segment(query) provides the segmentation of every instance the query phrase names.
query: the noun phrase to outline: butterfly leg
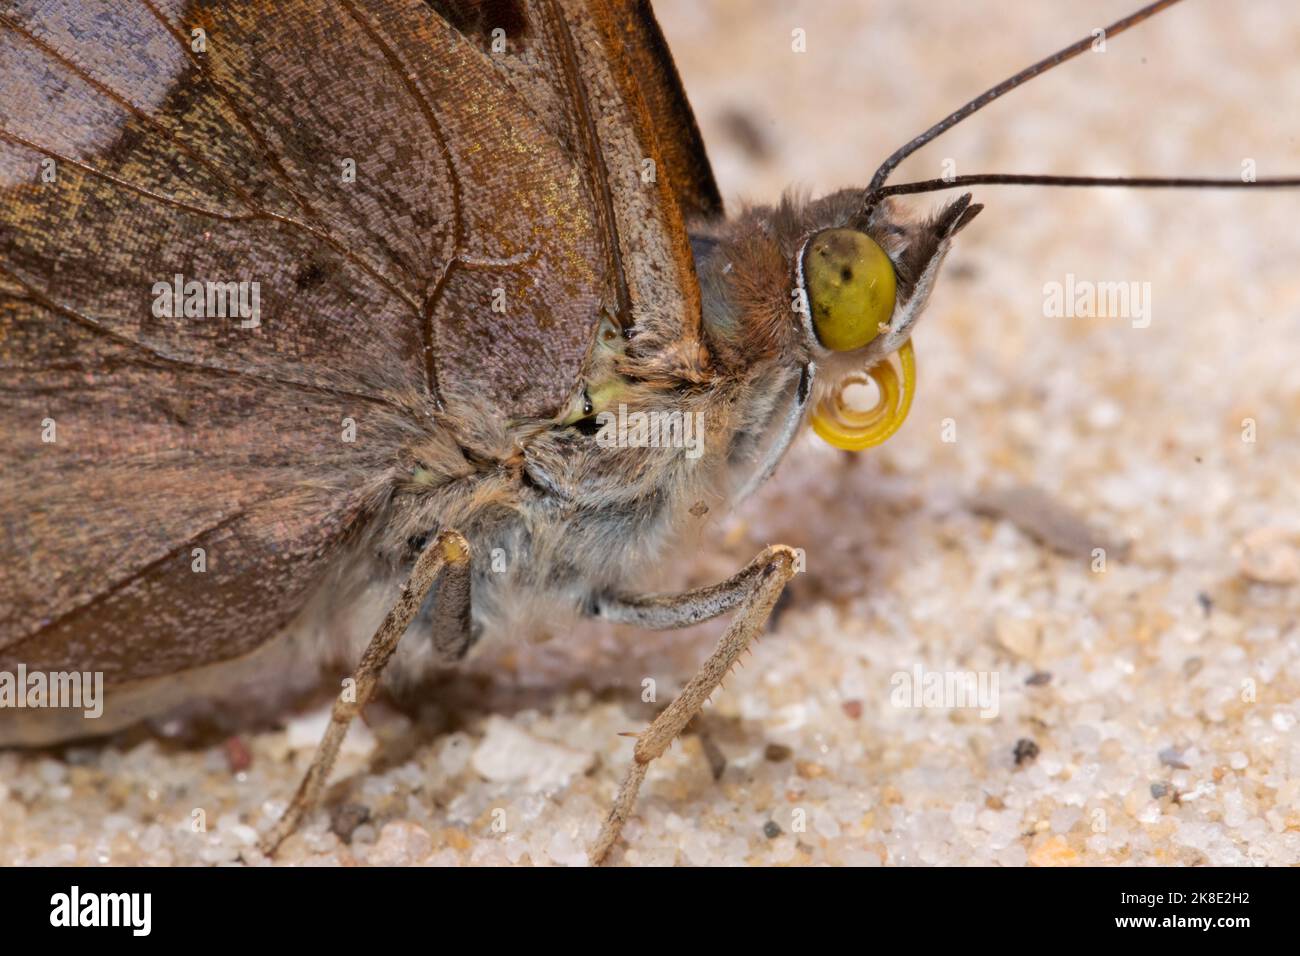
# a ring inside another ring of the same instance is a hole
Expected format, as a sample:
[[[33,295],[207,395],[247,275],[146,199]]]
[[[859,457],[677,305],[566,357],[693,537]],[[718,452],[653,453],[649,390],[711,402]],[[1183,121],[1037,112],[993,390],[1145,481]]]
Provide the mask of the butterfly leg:
[[[352,720],[368,702],[383,670],[391,658],[400,640],[431,590],[438,585],[440,598],[434,619],[434,641],[436,646],[457,641],[457,636],[443,631],[468,627],[470,604],[470,554],[468,542],[459,532],[447,531],[440,534],[421,552],[395,603],[368,644],[354,675],[354,693],[336,698],[329,723],[312,762],[290,804],[279,821],[262,839],[259,847],[269,856],[296,828],[304,816],[316,805],[337,757],[338,751]]]
[[[704,705],[742,653],[761,632],[787,582],[802,567],[797,551],[779,544],[766,549],[742,571],[721,584],[673,595],[602,599],[596,603],[595,613],[612,620],[657,629],[689,626],[741,606],[741,610],[721,638],[711,655],[673,702],[637,737],[633,762],[615,798],[614,803],[588,856],[592,863],[599,866],[613,846],[632,811],[650,762],[662,754]]]

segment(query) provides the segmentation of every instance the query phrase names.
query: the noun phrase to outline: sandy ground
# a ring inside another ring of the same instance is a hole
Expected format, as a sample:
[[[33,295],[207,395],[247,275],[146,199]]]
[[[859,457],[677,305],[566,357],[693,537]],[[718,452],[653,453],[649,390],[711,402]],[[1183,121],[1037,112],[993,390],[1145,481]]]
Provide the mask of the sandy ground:
[[[1300,508],[1294,478],[1300,471],[1300,304],[1298,194],[1177,194],[978,188],[988,210],[960,238],[916,338],[922,385],[909,424],[881,450],[854,458],[804,437],[772,483],[735,515],[718,517],[668,575],[698,584],[725,576],[772,540],[807,548],[808,565],[774,626],[691,733],[654,767],[615,861],[630,864],[1300,864]],[[379,706],[349,742],[325,810],[285,846],[281,860],[306,863],[579,864],[631,755],[629,738],[656,709],[640,700],[643,680],[655,679],[661,707],[711,646],[717,627],[664,635],[587,628],[537,646],[491,648],[409,714]],[[1136,5],[1136,1],[1010,3],[987,0],[831,2],[659,0],[658,6],[729,202],[773,200],[792,183],[815,192],[865,181],[884,154],[984,87]],[[899,180],[962,172],[1237,175],[1253,159],[1259,176],[1300,173],[1294,104],[1300,100],[1300,14],[1284,0],[1234,4],[1232,21],[1210,0],[1194,0],[1004,99],[909,161]],[[263,863],[252,843],[285,804],[316,743],[324,711],[312,711],[279,728],[226,740],[130,733],[105,745],[0,755],[0,863]],[[1145,305],[1125,315],[1047,316],[1045,284],[1135,282]],[[907,681],[971,673],[989,705],[908,692]],[[1104,571],[1085,544],[1107,541]],[[805,30],[806,53],[791,51],[793,30]],[[1063,531],[1042,540],[1045,516]]]

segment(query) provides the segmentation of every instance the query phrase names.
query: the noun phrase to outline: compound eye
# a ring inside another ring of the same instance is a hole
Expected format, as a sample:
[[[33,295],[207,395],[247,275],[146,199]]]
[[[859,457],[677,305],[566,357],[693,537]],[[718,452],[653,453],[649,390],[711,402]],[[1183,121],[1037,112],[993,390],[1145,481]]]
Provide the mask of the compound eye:
[[[825,348],[838,352],[854,351],[868,344],[889,321],[895,305],[896,283],[892,261],[880,246],[866,234],[852,229],[840,228],[824,230],[814,235],[807,244],[803,266],[804,281],[816,337]]]

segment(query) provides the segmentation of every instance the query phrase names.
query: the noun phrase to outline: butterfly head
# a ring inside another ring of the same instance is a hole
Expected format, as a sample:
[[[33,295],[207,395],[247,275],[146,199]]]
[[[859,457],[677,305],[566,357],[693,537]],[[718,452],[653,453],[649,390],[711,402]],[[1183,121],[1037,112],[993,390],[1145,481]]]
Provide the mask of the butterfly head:
[[[952,237],[982,210],[967,194],[943,207],[935,216],[917,222],[900,219],[888,203],[808,233],[794,258],[794,300],[807,350],[821,379],[811,419],[815,431],[833,446],[856,451],[882,443],[898,429],[909,411],[915,382],[915,363],[909,336],[925,305]],[[854,408],[847,399],[849,387],[874,381],[879,399],[871,409]]]

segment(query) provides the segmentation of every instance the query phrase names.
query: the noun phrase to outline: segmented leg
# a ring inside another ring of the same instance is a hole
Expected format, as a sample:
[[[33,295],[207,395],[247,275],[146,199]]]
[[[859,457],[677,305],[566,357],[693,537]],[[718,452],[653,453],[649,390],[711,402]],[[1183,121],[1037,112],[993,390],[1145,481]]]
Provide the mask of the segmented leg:
[[[368,702],[382,672],[431,589],[441,581],[455,582],[455,586],[439,592],[439,606],[435,612],[435,630],[443,627],[468,626],[470,593],[468,585],[469,547],[464,537],[455,531],[446,531],[427,545],[416,561],[399,597],[371,639],[354,674],[354,692],[336,699],[329,722],[312,762],[290,804],[279,821],[263,838],[260,845],[264,853],[271,855],[316,804],[337,758],[338,751],[352,720]],[[455,635],[434,633],[435,646],[457,643]],[[443,607],[444,599],[456,607]]]
[[[601,601],[597,612],[611,619],[639,623],[650,627],[669,628],[686,626],[714,617],[742,604],[742,608],[698,672],[675,699],[636,740],[633,763],[619,789],[602,829],[589,851],[589,859],[597,866],[604,860],[630,816],[650,762],[660,756],[700,710],[740,656],[762,630],[785,585],[800,567],[796,551],[781,545],[769,547],[736,576],[721,584],[680,594]]]

